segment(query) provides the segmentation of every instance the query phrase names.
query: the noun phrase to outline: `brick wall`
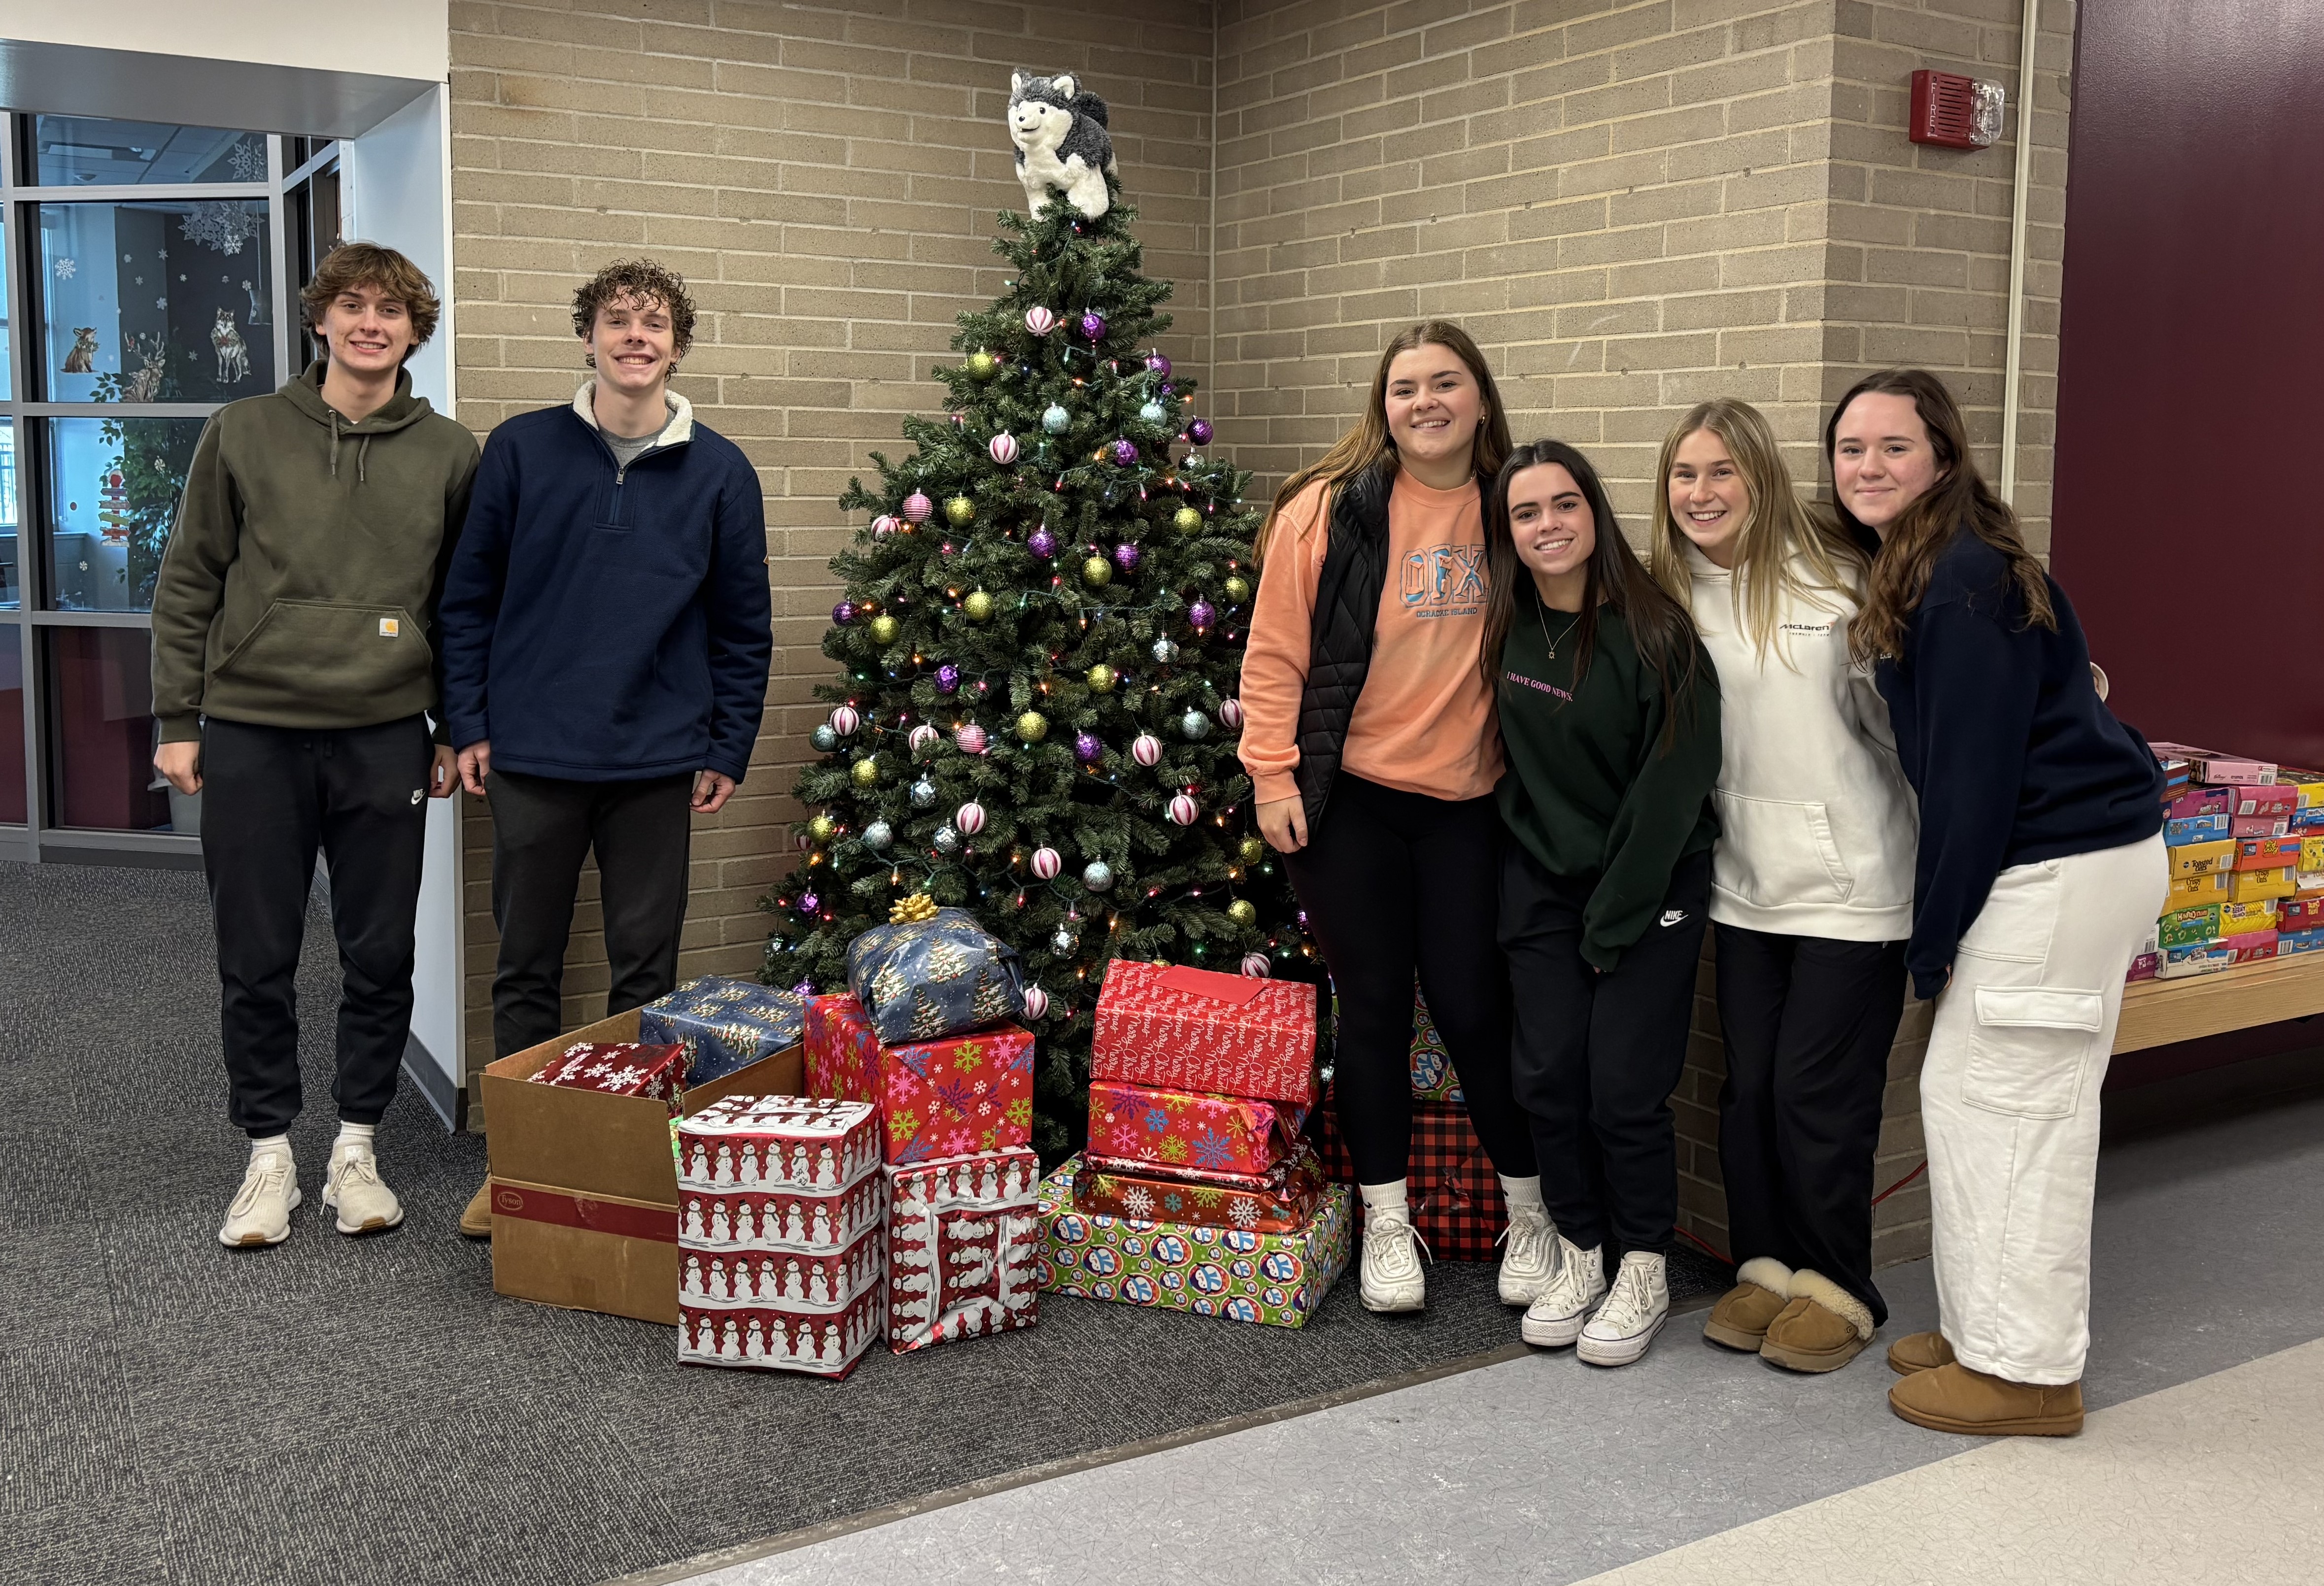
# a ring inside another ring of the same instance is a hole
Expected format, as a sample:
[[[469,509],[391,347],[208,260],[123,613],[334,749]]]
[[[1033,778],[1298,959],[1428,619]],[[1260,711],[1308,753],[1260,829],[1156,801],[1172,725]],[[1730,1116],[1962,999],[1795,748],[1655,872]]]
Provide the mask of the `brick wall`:
[[[481,433],[509,414],[569,399],[583,373],[567,309],[575,284],[612,257],[647,253],[687,273],[702,315],[678,386],[704,421],[741,444],[766,487],[776,647],[768,715],[749,781],[721,816],[697,823],[682,973],[751,973],[766,935],[755,901],[786,862],[791,768],[806,756],[814,685],[832,671],[818,648],[835,592],[825,561],[851,533],[833,503],[877,446],[899,455],[901,417],[936,409],[954,315],[997,296],[1005,272],[989,246],[997,209],[1023,205],[1001,117],[1010,67],[1084,71],[1110,100],[1119,161],[1131,177],[1149,272],[1177,281],[1176,331],[1162,345],[1200,377],[1207,338],[1212,16],[1206,5],[991,4],[980,0],[858,0],[825,5],[719,0],[454,0],[451,41],[456,332],[460,417]],[[490,812],[465,798],[469,1065],[490,1060],[489,983],[496,944],[489,910]],[[601,1016],[606,980],[593,876],[586,879],[566,980],[567,1026]]]

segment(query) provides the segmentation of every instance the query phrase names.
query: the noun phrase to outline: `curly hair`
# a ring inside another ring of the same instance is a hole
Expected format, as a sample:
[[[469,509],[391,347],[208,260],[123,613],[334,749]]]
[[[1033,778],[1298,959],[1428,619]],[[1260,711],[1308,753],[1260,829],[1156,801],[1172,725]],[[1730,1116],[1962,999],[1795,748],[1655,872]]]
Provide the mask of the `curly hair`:
[[[677,355],[682,358],[690,348],[697,312],[681,275],[648,258],[611,262],[575,291],[572,316],[575,331],[585,342],[592,336],[599,309],[623,300],[660,305],[670,316]]]
[[[320,336],[322,319],[328,308],[342,293],[366,285],[403,304],[413,331],[412,350],[429,342],[439,321],[442,304],[429,276],[401,252],[368,242],[353,241],[337,245],[319,263],[313,278],[300,290],[300,302],[305,323]]]

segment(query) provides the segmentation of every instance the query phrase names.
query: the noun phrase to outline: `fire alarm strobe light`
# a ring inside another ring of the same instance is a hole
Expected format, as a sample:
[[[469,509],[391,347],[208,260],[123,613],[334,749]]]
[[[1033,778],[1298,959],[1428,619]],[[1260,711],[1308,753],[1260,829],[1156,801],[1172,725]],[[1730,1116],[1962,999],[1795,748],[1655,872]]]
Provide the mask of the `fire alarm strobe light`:
[[[1908,136],[1914,143],[1959,149],[1981,149],[1993,144],[2001,135],[2006,95],[1999,82],[1922,69],[1912,73]]]

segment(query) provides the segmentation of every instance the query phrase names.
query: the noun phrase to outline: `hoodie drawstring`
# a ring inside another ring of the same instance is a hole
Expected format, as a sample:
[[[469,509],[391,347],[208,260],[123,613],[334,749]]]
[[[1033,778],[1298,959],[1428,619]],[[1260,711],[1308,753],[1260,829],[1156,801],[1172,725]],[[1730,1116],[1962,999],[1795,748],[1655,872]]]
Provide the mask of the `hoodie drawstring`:
[[[330,415],[332,434],[331,451],[331,476],[335,481],[338,476],[338,459],[341,433],[340,418],[334,410]],[[371,435],[365,433],[359,435],[358,461],[358,484],[367,484],[367,461]]]
[[[330,459],[332,478],[336,480],[338,475],[339,427],[338,415],[334,410],[330,414],[332,438]]]

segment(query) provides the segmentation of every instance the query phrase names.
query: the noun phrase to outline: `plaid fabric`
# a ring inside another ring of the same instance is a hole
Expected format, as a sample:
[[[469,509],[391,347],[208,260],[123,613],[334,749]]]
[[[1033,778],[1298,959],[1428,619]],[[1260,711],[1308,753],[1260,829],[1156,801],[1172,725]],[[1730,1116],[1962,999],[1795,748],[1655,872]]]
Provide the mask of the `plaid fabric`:
[[[1463,1103],[1415,1099],[1407,1192],[1414,1226],[1438,1260],[1493,1261],[1499,1259],[1499,1240],[1506,1226],[1506,1213],[1493,1166],[1470,1122]],[[1330,1180],[1353,1183],[1353,1166],[1338,1130],[1334,1101],[1328,1093],[1317,1111],[1317,1146]]]

